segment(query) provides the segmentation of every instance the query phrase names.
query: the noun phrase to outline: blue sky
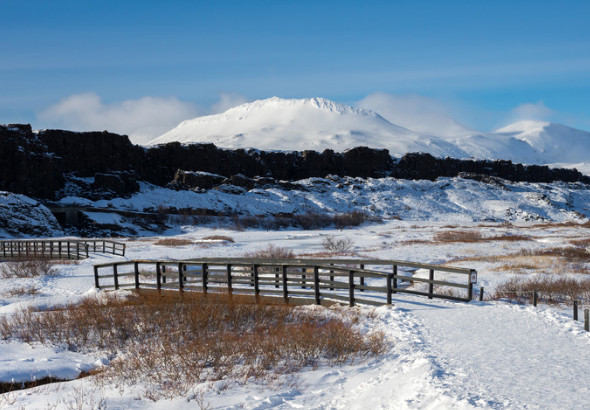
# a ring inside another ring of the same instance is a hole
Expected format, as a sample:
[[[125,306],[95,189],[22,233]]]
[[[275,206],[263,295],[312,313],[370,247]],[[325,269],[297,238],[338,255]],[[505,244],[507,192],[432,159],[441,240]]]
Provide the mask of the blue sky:
[[[572,1],[352,1],[92,1],[0,0],[0,123],[29,122],[36,128],[51,126],[126,131],[146,120],[174,123],[185,117],[207,114],[243,101],[276,96],[287,98],[321,97],[352,104],[375,92],[426,97],[462,123],[485,132],[524,115],[551,120],[590,131],[590,1]]]

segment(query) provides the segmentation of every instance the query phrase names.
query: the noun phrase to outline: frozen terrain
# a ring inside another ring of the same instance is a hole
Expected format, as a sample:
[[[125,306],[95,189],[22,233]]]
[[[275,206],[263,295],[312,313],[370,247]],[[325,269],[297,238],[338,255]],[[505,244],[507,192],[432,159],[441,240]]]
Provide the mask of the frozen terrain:
[[[459,158],[504,159],[527,164],[550,164],[559,163],[577,168],[586,174],[590,169],[586,159],[590,157],[590,133],[558,124],[538,121],[521,121],[492,132],[481,132],[468,129],[449,118],[433,118],[434,123],[439,125],[440,131],[433,130],[430,118],[425,118],[423,122],[431,124],[427,130],[422,128],[413,130],[399,126],[385,119],[379,112],[361,108],[355,108],[320,98],[298,99],[283,99],[275,97],[234,107],[221,114],[199,117],[184,121],[173,129],[149,143],[156,144],[177,141],[184,143],[205,142],[228,148],[255,148],[269,150],[322,150],[327,148],[339,151],[358,146],[388,149],[393,156],[401,156],[409,152],[426,152],[438,156],[449,156]],[[379,105],[369,104],[374,110],[379,110]]]
[[[334,214],[361,211],[377,219],[400,219],[408,221],[512,221],[556,221],[579,220],[590,216],[590,192],[583,184],[573,183],[511,183],[507,181],[497,180],[487,183],[461,178],[440,178],[436,181],[418,180],[400,180],[393,178],[370,179],[333,177],[324,179],[314,178],[294,182],[289,190],[273,187],[247,190],[233,186],[200,192],[168,189],[142,183],[140,191],[129,198],[118,198],[94,201],[77,197],[64,197],[60,204],[89,206],[136,211],[153,210],[162,204],[177,208],[205,209],[230,215],[262,215],[320,213]]]
[[[259,383],[231,384],[227,389],[221,384],[197,385],[192,396],[154,402],[141,395],[141,386],[125,386],[94,383],[92,377],[0,395],[0,408],[44,409],[82,403],[89,408],[102,404],[108,408],[193,408],[206,405],[210,408],[288,409],[293,408],[339,409],[392,408],[420,409],[429,408],[521,408],[542,409],[585,408],[588,389],[584,381],[589,371],[590,335],[582,330],[582,322],[572,322],[570,309],[560,305],[534,307],[511,304],[503,300],[489,300],[467,304],[396,295],[393,307],[375,309],[375,319],[363,321],[358,326],[384,330],[389,347],[383,356],[341,366],[307,368],[299,373],[297,384],[280,385]],[[446,222],[391,221],[380,225],[365,226],[357,229],[310,231],[291,230],[277,231],[249,230],[244,231],[184,226],[176,237],[191,240],[193,244],[174,247],[155,245],[156,237],[127,241],[127,258],[186,258],[204,256],[238,256],[273,244],[293,250],[298,256],[324,252],[322,241],[328,236],[351,239],[357,256],[401,259],[468,267],[478,269],[478,286],[486,287],[486,295],[492,295],[497,286],[508,278],[524,274],[587,277],[570,266],[554,261],[523,272],[521,268],[505,269],[508,259],[498,259],[499,254],[506,257],[526,249],[532,251],[567,245],[572,239],[585,240],[590,238],[590,228],[574,224],[537,224],[459,223],[451,226]],[[121,259],[115,256],[93,255],[91,259],[76,264],[58,265],[59,275],[49,277],[3,279],[0,283],[0,316],[6,316],[25,306],[51,307],[97,293],[93,289],[92,264]],[[48,375],[69,378],[87,369],[108,364],[110,358],[107,353],[86,354],[71,352],[61,346],[30,345],[14,341],[2,341],[0,352],[0,381],[15,381]],[[436,233],[458,230],[477,233],[491,238],[520,235],[517,241],[490,240],[470,243],[435,241]],[[235,242],[206,240],[209,235],[229,235]],[[18,288],[36,287],[35,295],[17,294]],[[372,308],[354,308],[369,312]]]

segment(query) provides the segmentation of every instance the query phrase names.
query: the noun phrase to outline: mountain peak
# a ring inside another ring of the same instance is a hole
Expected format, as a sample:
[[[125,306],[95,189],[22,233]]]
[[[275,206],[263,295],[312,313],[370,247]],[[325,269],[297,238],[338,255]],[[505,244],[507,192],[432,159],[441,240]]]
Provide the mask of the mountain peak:
[[[322,98],[288,99],[273,97],[236,106],[222,113],[200,117],[184,121],[171,131],[152,141],[148,145],[177,141],[185,143],[212,142],[221,147],[230,148],[244,148],[253,147],[261,149],[298,150],[312,149],[321,150],[328,148],[340,151],[360,145],[382,148],[396,144],[396,140],[418,140],[420,135],[408,129],[392,124],[373,111],[353,107]],[[422,146],[414,145],[413,150],[424,150]]]

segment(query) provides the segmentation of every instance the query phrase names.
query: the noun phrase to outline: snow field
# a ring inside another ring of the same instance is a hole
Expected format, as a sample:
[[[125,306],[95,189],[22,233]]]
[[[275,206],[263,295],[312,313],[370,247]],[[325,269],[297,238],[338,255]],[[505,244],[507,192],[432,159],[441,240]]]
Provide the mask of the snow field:
[[[89,378],[0,395],[0,408],[20,407],[44,409],[57,403],[64,407],[64,400],[106,404],[107,408],[196,408],[200,402],[216,409],[229,408],[265,409],[274,408],[354,409],[515,408],[584,408],[589,389],[584,382],[590,368],[590,335],[583,331],[583,323],[571,321],[571,308],[541,305],[537,308],[509,304],[503,301],[472,302],[468,304],[434,300],[398,294],[394,298],[394,307],[356,307],[374,317],[358,325],[385,332],[390,347],[384,355],[353,364],[304,370],[290,383],[279,386],[253,382],[242,385],[198,385],[189,397],[154,402],[138,395],[138,389],[112,385],[97,385]],[[267,247],[269,243],[290,249],[298,254],[324,251],[321,244],[326,235],[351,239],[356,254],[373,258],[399,259],[473,268],[478,270],[478,286],[485,285],[487,295],[492,295],[498,284],[513,276],[562,274],[586,277],[583,273],[570,273],[558,264],[520,273],[497,269],[501,264],[494,257],[516,253],[521,249],[542,249],[565,244],[571,239],[590,238],[590,229],[573,225],[517,225],[464,223],[452,228],[446,223],[392,221],[385,224],[364,226],[356,229],[312,231],[287,230],[281,231],[248,230],[239,232],[225,229],[182,227],[174,237],[192,240],[195,244],[172,247],[154,245],[160,236],[127,241],[127,258],[177,258],[235,256]],[[0,283],[0,316],[5,317],[23,306],[47,307],[69,302],[93,293],[92,264],[122,259],[111,255],[97,255],[79,264],[59,265],[59,276],[27,279],[3,279]],[[2,341],[0,352],[0,380],[8,381],[29,375],[37,377],[48,375],[67,377],[108,361],[107,355],[84,355],[58,347],[30,345],[13,341]],[[528,240],[512,242],[434,243],[433,236],[452,229],[477,232],[486,237],[507,234],[528,236]],[[39,290],[37,295],[6,296],[7,291],[23,284],[34,284]],[[202,237],[224,235],[233,238],[234,242],[209,241],[205,247]]]

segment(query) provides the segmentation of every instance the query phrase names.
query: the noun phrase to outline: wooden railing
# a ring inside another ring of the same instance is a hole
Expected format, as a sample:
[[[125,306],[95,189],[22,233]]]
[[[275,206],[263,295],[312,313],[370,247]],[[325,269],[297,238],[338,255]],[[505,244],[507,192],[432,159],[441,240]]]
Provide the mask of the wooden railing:
[[[78,240],[67,239],[61,240],[48,239],[44,240],[0,240],[0,258],[7,259],[26,259],[37,258],[60,259],[81,259],[88,258],[89,252],[98,253],[106,253],[121,256],[125,256],[125,244],[113,241],[100,239]]]
[[[287,302],[293,297],[313,299],[319,305],[323,299],[348,302],[352,306],[357,303],[374,305],[391,304],[393,294],[404,293],[461,301],[470,301],[473,296],[473,285],[477,279],[476,270],[392,260],[326,259],[280,259],[276,260],[232,258],[206,258],[193,260],[134,260],[94,265],[95,287],[102,289],[117,289],[124,288],[233,293],[252,294],[257,297],[264,296],[280,296]]]

